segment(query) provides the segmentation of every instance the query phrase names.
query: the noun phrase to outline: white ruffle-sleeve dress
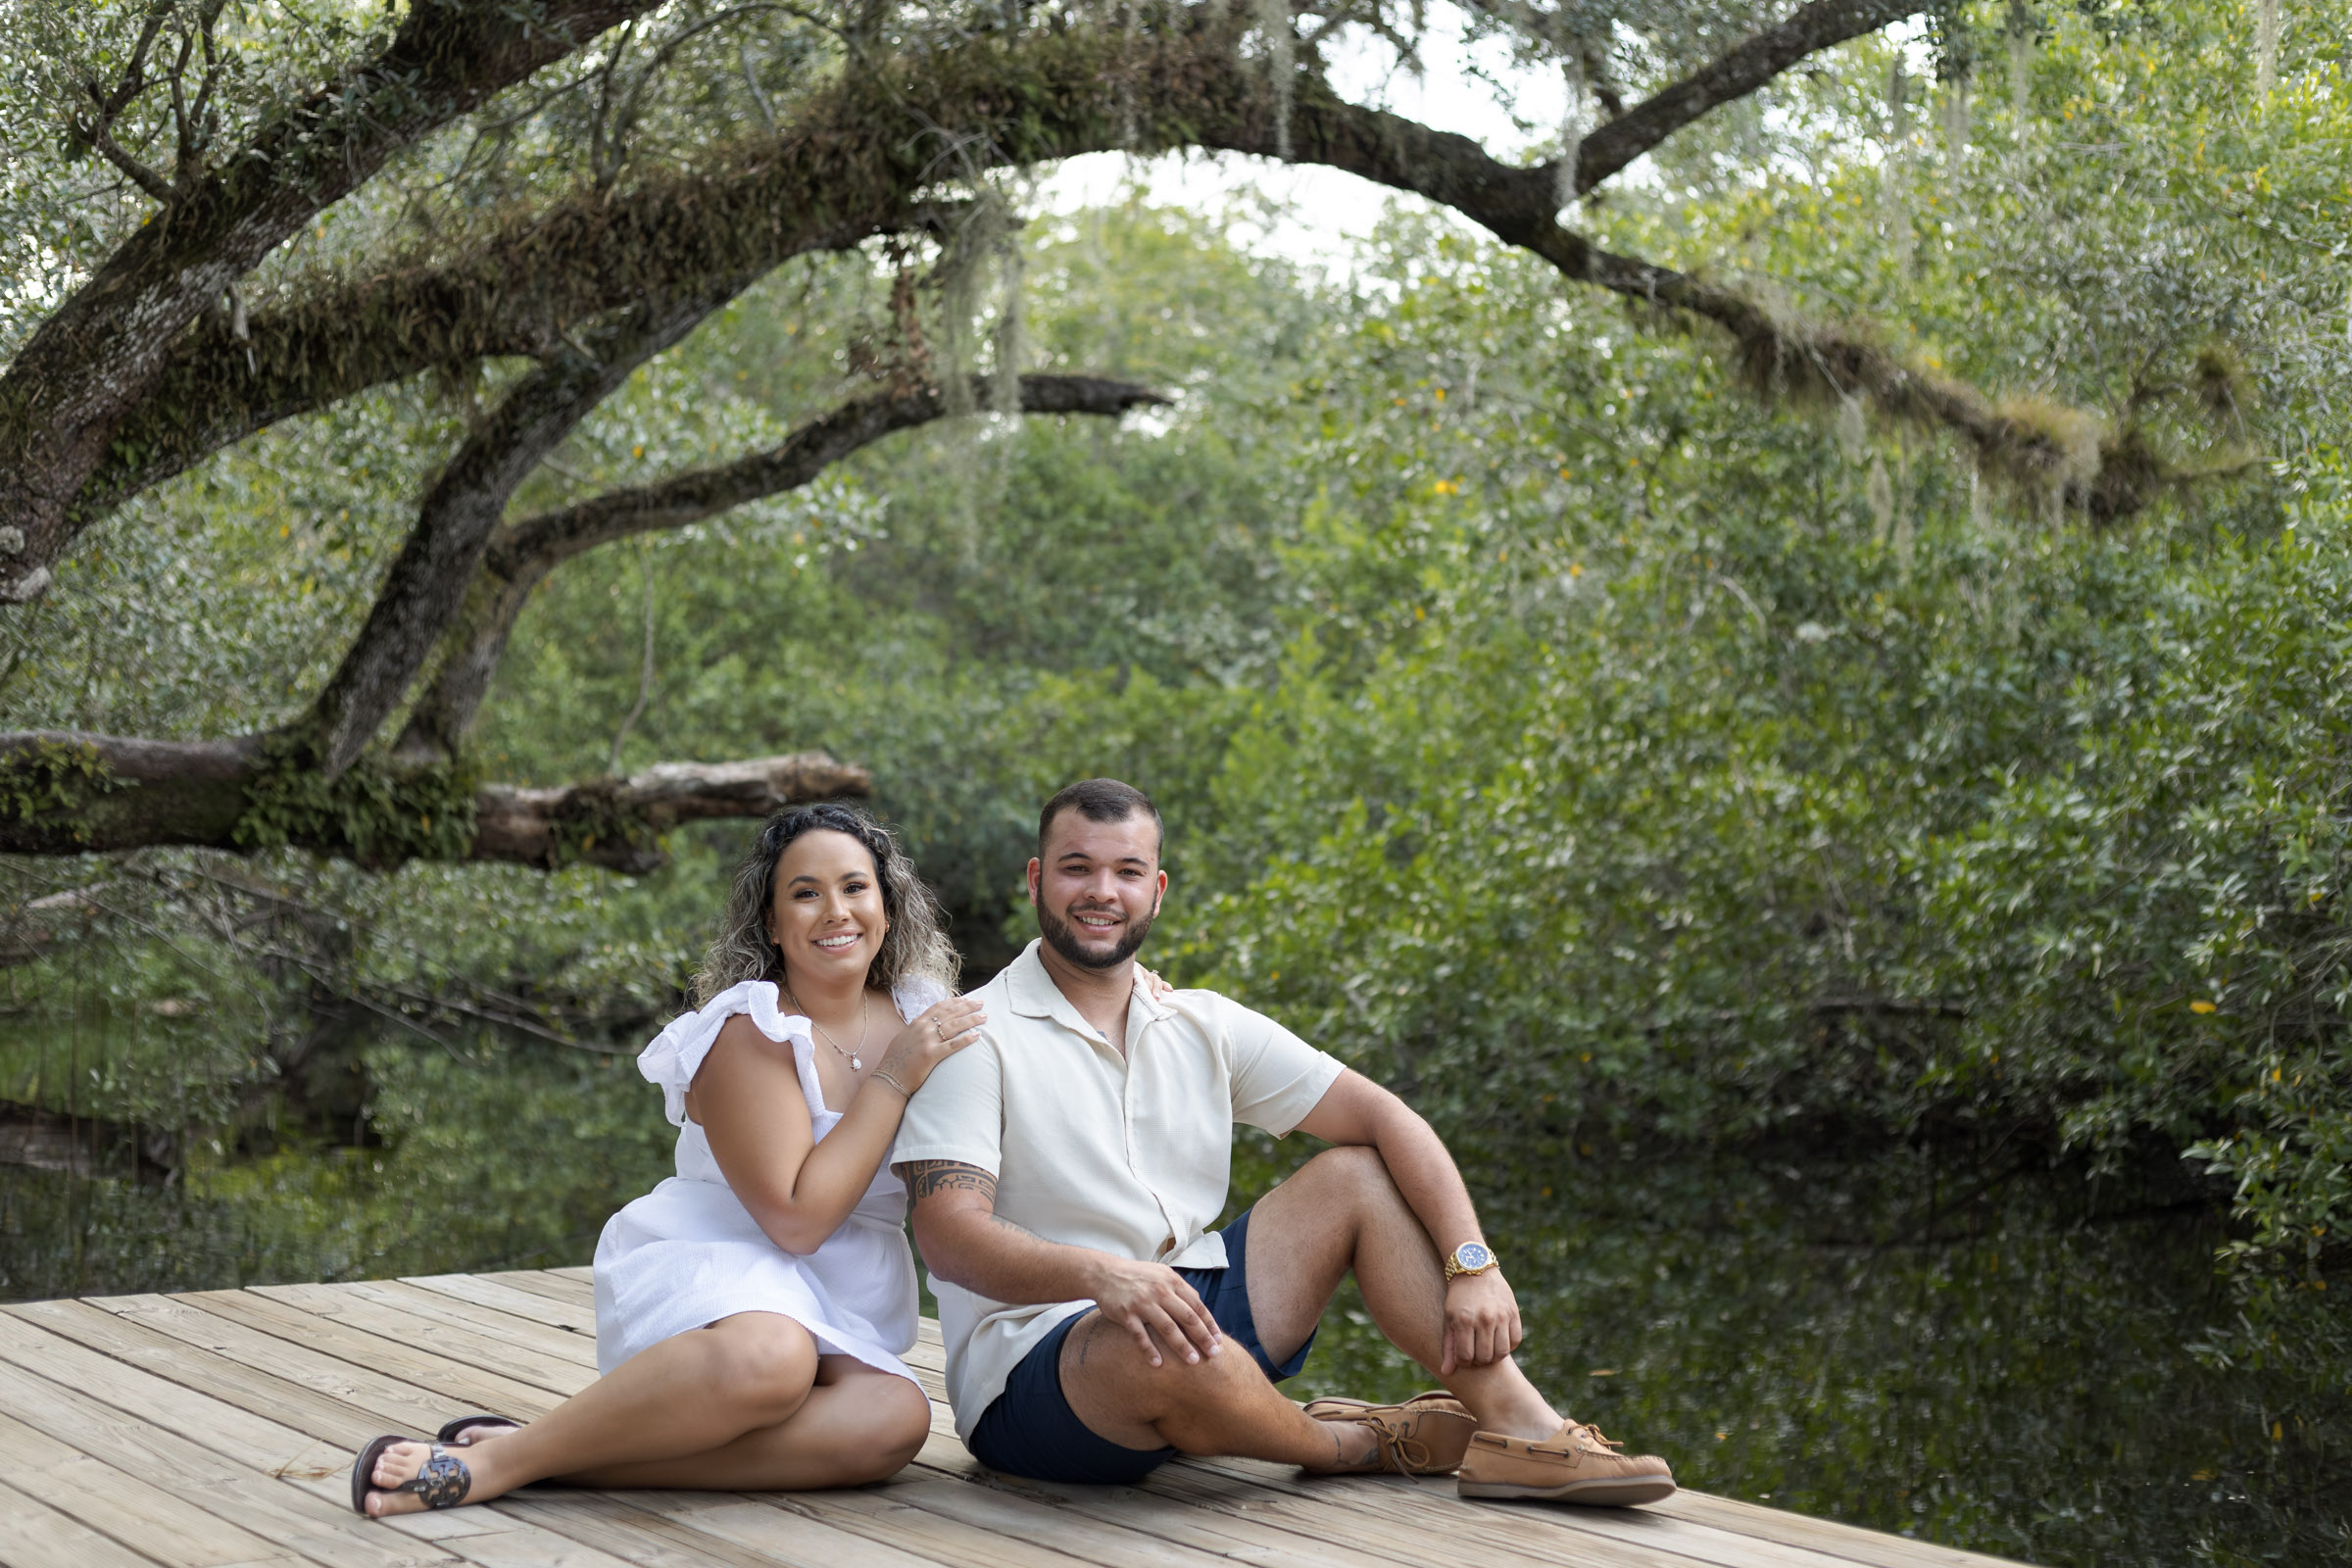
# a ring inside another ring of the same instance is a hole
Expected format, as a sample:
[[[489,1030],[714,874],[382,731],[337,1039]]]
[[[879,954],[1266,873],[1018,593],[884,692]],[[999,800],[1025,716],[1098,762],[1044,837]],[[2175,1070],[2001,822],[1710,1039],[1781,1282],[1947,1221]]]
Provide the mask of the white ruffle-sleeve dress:
[[[609,1373],[635,1354],[676,1334],[745,1311],[770,1311],[792,1317],[811,1334],[823,1354],[845,1354],[872,1367],[914,1380],[900,1358],[915,1343],[918,1314],[917,1277],[904,1228],[906,1190],[886,1163],[844,1224],[809,1254],[787,1252],[764,1234],[724,1179],[702,1127],[685,1116],[684,1095],[726,1020],[744,1013],[773,1042],[790,1042],[816,1141],[821,1141],[841,1119],[826,1104],[815,1068],[809,1020],[780,1010],[778,988],[769,981],[740,983],[668,1025],[637,1058],[640,1072],[663,1091],[667,1119],[679,1129],[675,1175],[614,1214],[602,1233],[594,1260],[599,1371]],[[948,995],[936,982],[908,981],[892,998],[903,1018],[909,1018]]]

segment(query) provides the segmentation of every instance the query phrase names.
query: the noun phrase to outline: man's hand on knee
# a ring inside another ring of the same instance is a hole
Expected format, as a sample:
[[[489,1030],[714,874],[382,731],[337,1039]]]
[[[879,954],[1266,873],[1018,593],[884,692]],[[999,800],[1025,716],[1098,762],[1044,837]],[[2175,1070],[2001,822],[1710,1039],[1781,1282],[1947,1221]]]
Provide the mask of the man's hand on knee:
[[[1102,1256],[1099,1261],[1092,1297],[1103,1319],[1129,1332],[1152,1367],[1162,1365],[1162,1346],[1189,1363],[1219,1353],[1222,1332],[1195,1291],[1176,1270],[1160,1264]]]
[[[1518,1347],[1522,1339],[1522,1324],[1515,1297],[1498,1270],[1461,1275],[1448,1283],[1446,1294],[1444,1358],[1438,1372],[1448,1375],[1459,1366],[1484,1366],[1504,1358]]]

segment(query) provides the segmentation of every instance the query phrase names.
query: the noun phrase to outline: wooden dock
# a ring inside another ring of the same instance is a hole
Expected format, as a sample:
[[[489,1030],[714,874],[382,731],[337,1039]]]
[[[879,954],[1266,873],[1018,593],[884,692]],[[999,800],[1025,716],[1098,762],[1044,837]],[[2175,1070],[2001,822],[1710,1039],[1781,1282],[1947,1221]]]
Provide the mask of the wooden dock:
[[[19,1568],[390,1568],[414,1563],[536,1568],[1210,1568],[1221,1559],[1291,1568],[1479,1563],[1573,1568],[1992,1568],[1997,1559],[1688,1492],[1655,1509],[1592,1510],[1462,1502],[1448,1482],[1381,1478],[1323,1481],[1251,1461],[1176,1461],[1140,1488],[1051,1487],[992,1475],[973,1462],[952,1433],[934,1325],[911,1357],[934,1398],[934,1435],[915,1464],[884,1486],[820,1494],[594,1493],[539,1486],[491,1503],[382,1523],[349,1511],[347,1472],[357,1446],[380,1432],[429,1433],[451,1415],[476,1409],[531,1418],[594,1379],[593,1307],[584,1268],[34,1302],[0,1308],[0,1563]]]

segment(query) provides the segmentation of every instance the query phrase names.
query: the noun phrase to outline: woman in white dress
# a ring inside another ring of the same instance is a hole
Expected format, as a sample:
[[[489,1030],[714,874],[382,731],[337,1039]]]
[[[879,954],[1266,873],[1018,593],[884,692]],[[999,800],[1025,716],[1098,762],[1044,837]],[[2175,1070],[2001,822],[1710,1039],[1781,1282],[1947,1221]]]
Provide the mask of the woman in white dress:
[[[917,1336],[917,1280],[904,1230],[906,1190],[884,1164],[907,1099],[984,1021],[979,1003],[952,996],[956,961],[933,901],[889,831],[853,807],[822,805],[783,810],[764,825],[738,871],[724,925],[696,983],[700,1008],[675,1020],[639,1055],[640,1072],[662,1088],[668,1119],[679,1128],[675,1175],[612,1218],[594,1259],[601,1380],[528,1426],[486,1415],[453,1420],[433,1443],[380,1437],[354,1462],[353,1505],[374,1517],[485,1500],[536,1480],[617,1488],[773,1490],[847,1486],[888,1478],[914,1456],[929,1431],[929,1401],[901,1359]]]

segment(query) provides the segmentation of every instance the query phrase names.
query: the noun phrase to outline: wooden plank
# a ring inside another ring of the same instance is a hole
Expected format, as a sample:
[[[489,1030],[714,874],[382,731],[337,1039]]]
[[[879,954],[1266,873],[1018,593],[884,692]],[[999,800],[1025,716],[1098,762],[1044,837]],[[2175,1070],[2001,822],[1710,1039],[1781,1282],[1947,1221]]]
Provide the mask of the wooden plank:
[[[1679,1493],[1665,1503],[1624,1510],[1498,1502],[1461,1502],[1451,1495],[1448,1482],[1445,1504],[1470,1510],[1460,1527],[1497,1545],[1516,1545],[1548,1561],[1579,1560],[1589,1545],[1557,1539],[1563,1533],[1602,1538],[1672,1552],[1692,1561],[1745,1568],[1828,1568],[1824,1554],[1884,1568],[2025,1568],[2009,1561],[1697,1493]],[[1215,1459],[1190,1462],[1204,1468],[1223,1468],[1256,1484],[1312,1495],[1315,1489],[1354,1485],[1348,1481],[1321,1481],[1245,1460]],[[1407,1524],[1425,1523],[1429,1513],[1423,1504],[1401,1505],[1393,1497],[1373,1493],[1361,1504],[1372,1513]]]
[[[0,1312],[0,1406],[16,1421],[172,1496],[190,1530],[220,1518],[286,1552],[331,1568],[409,1568],[452,1560],[440,1547],[379,1526],[368,1531],[319,1472],[341,1483],[350,1459],[302,1436],[65,1343]],[[200,1439],[171,1429],[172,1423],[195,1428]],[[264,1455],[252,1463],[249,1445],[261,1442]]]
[[[746,1549],[660,1514],[629,1506],[622,1494],[534,1487],[507,1495],[495,1505],[550,1532],[622,1557],[638,1568],[771,1568],[778,1559]]]
[[[528,1292],[495,1278],[463,1274],[406,1277],[400,1283],[523,1316],[535,1316],[536,1321],[545,1322],[594,1338],[597,1325],[593,1302],[581,1303],[565,1298]],[[560,1315],[550,1316],[551,1308]]]
[[[118,1316],[80,1301],[55,1301],[24,1309],[21,1315],[76,1344],[187,1388],[220,1398],[315,1438],[355,1450],[379,1432],[396,1431],[431,1433],[441,1420],[424,1391],[411,1389],[389,1416],[355,1401],[348,1377],[335,1380],[343,1386],[329,1393],[162,1333],[126,1316]],[[282,1344],[283,1362],[292,1363],[301,1348]]]
[[[155,1561],[71,1516],[58,1511],[26,1494],[0,1481],[0,1561],[12,1568],[157,1568]]]
[[[483,1279],[564,1302],[579,1302],[595,1313],[595,1281],[591,1279],[575,1279],[569,1274],[559,1274],[551,1269],[500,1269],[496,1274],[477,1274],[471,1279]]]
[[[858,1491],[758,1494],[761,1505],[809,1520],[957,1568],[1082,1568],[1088,1561],[1050,1547],[972,1531],[904,1501],[892,1501],[887,1484],[882,1488]]]
[[[883,1494],[895,1502],[906,1502],[971,1530],[1016,1542],[1043,1545],[1106,1568],[1202,1568],[1239,1547],[1243,1554],[1257,1558],[1242,1543],[1227,1541],[1213,1546],[1157,1534],[1131,1517],[1105,1518],[1059,1505],[1057,1500],[919,1471],[922,1480],[899,1479],[885,1485]]]
[[[2016,1561],[1741,1500],[1685,1491],[1653,1508],[1655,1512],[1692,1519],[1721,1529],[1765,1538],[1876,1568],[2027,1568]]]
[[[376,1281],[328,1288],[349,1298],[368,1301],[437,1324],[486,1335],[561,1361],[594,1369],[597,1362],[595,1336],[549,1324],[544,1320],[474,1302],[400,1281]]]
[[[0,1481],[0,1561],[12,1568],[157,1568],[154,1560]]]
[[[1450,1477],[1408,1482],[1405,1478],[1310,1478],[1283,1468],[1251,1461],[1221,1458],[1190,1461],[1192,1465],[1306,1500],[1337,1502],[1383,1534],[1396,1529],[1442,1528],[1460,1540],[1514,1553],[1526,1561],[1579,1568],[1590,1561],[1600,1541],[1612,1543],[1612,1560],[1712,1565],[1716,1568],[1826,1568],[1818,1555],[1801,1548],[1651,1514],[1646,1510],[1466,1500],[1457,1497]]]
[[[29,1497],[167,1568],[214,1568],[273,1558],[289,1560],[275,1544],[224,1520],[191,1512],[177,1499],[130,1473],[94,1458],[5,1414],[0,1414],[0,1473]]]
[[[390,1307],[341,1288],[310,1285],[258,1286],[246,1294],[303,1309],[316,1316],[384,1338],[401,1340],[430,1353],[566,1396],[594,1379],[593,1368],[493,1337],[478,1330],[425,1318],[403,1308]]]
[[[563,1396],[532,1384],[453,1362],[408,1343],[359,1331],[289,1304],[241,1291],[194,1294],[176,1298],[221,1317],[364,1369],[377,1370],[437,1394],[464,1407],[528,1418],[553,1407]]]
[[[672,1504],[680,1518],[660,1518],[644,1512],[612,1514],[594,1494],[528,1488],[522,1493],[480,1509],[468,1508],[446,1514],[411,1516],[398,1522],[431,1530],[460,1554],[479,1559],[491,1554],[505,1561],[535,1560],[547,1552],[526,1553],[518,1542],[477,1543],[461,1538],[492,1532],[491,1523],[511,1516],[574,1541],[583,1548],[612,1553],[633,1540],[645,1551],[659,1555],[677,1532],[701,1528],[696,1514],[705,1507],[724,1507],[734,1499],[716,1494],[709,1500]],[[245,1336],[238,1349],[264,1359],[272,1346],[289,1357],[310,1356],[329,1371],[344,1369],[346,1382],[366,1380],[367,1369],[220,1318],[208,1331],[204,1313],[185,1307],[185,1298],[163,1298],[166,1307],[178,1307],[180,1326],[202,1339],[227,1340]],[[865,1541],[825,1527],[799,1531],[814,1560],[839,1562],[847,1555],[872,1559],[879,1568],[903,1568],[918,1559],[867,1551]],[[308,1323],[353,1354],[363,1354],[381,1341],[337,1323],[277,1304],[292,1319],[288,1331],[300,1333]],[[559,1517],[585,1507],[592,1522],[576,1530],[559,1526]],[[135,1298],[116,1298],[112,1303],[129,1314],[147,1303]],[[268,1394],[266,1386],[248,1383],[240,1392],[253,1396]],[[374,1434],[373,1417],[346,1416]],[[393,1392],[428,1392],[383,1380]],[[718,1549],[725,1538],[713,1536],[703,1549]],[[480,1520],[480,1529],[453,1528]],[[352,1436],[345,1446],[354,1446],[365,1438]],[[190,1345],[191,1356],[210,1354]],[[429,1431],[437,1418],[415,1429]]]
[[[478,1535],[454,1538],[447,1544],[461,1556],[484,1568],[632,1568],[632,1558],[538,1527],[508,1514],[503,1502],[460,1511],[483,1514],[497,1514],[512,1521],[518,1528],[493,1535]]]
[[[942,1562],[958,1565],[960,1560],[924,1557],[898,1546],[842,1531],[821,1521],[765,1505],[740,1494],[670,1492],[630,1492],[612,1494],[628,1503],[689,1527],[700,1537],[726,1543],[762,1560],[797,1568],[931,1568]]]
[[[363,1413],[374,1424],[366,1435],[398,1431],[430,1434],[448,1414],[447,1399],[433,1391],[189,1305],[185,1298],[159,1295],[89,1299],[84,1304],[184,1348],[185,1353],[222,1358],[298,1386],[312,1396]],[[61,1326],[58,1330],[101,1349],[109,1348],[84,1333]],[[138,1361],[163,1375],[170,1375],[159,1357],[154,1363]],[[327,1435],[301,1422],[291,1422],[318,1437]],[[309,1406],[295,1403],[284,1408],[297,1414]]]
[[[986,1487],[1015,1497],[1028,1498],[1083,1516],[1223,1556],[1239,1557],[1273,1568],[1362,1568],[1363,1555],[1248,1519],[1193,1506],[1127,1486],[1059,1485],[1000,1476],[985,1469],[954,1438],[951,1426],[928,1441],[915,1462],[921,1468],[974,1487]]]
[[[88,1375],[97,1398],[51,1387],[46,1400],[21,1375],[38,1350],[27,1351],[19,1335],[0,1331],[0,1400],[48,1433],[104,1430],[138,1462],[157,1490],[171,1493],[172,1529],[195,1533],[218,1517],[240,1521],[257,1535],[285,1548],[270,1560],[343,1568],[382,1568],[464,1559],[487,1568],[629,1568],[628,1560],[551,1533],[505,1513],[499,1505],[381,1521],[363,1518],[348,1507],[349,1451],[311,1443],[290,1430],[277,1427],[259,1455],[248,1445],[272,1426],[262,1417],[122,1366],[106,1374],[107,1359],[63,1343],[55,1357]],[[270,1453],[297,1445],[296,1458],[270,1466]],[[329,1463],[307,1462],[321,1449]]]
[[[500,1501],[545,1528],[627,1555],[636,1568],[707,1568],[714,1563],[738,1568],[939,1568],[938,1562],[888,1548],[814,1521],[790,1517],[725,1494],[592,1493],[539,1487]]]
[[[125,1424],[153,1467],[195,1485],[177,1494],[204,1511],[227,1514],[323,1563],[372,1565],[418,1560],[445,1562],[451,1553],[490,1568],[626,1568],[624,1561],[547,1534],[490,1507],[371,1522],[348,1508],[349,1447],[315,1443],[264,1416],[181,1388],[61,1340],[49,1348],[20,1344],[20,1335],[37,1332],[28,1324],[0,1318],[0,1357],[12,1367],[77,1375],[76,1387],[91,1391],[78,1419]],[[301,1539],[246,1519],[257,1507],[289,1518]],[[49,1420],[26,1416],[38,1425],[74,1424],[74,1414],[52,1411]],[[18,1394],[0,1369],[0,1394]],[[126,1410],[144,1421],[120,1422]],[[291,1446],[294,1457],[275,1459]]]
[[[444,1415],[428,1393],[404,1384],[384,1382],[393,1391],[390,1414],[367,1406],[364,1388],[351,1391],[357,1397],[345,1402],[254,1371],[243,1362],[192,1345],[169,1341],[180,1353],[172,1363],[145,1368],[169,1380],[218,1397],[265,1419],[290,1426],[331,1446],[347,1471],[346,1455],[386,1430],[425,1435],[436,1429]],[[79,1303],[99,1322],[43,1320],[43,1327],[130,1364],[141,1364],[102,1330],[111,1325],[120,1339],[157,1333],[145,1325],[103,1313],[96,1301]],[[396,1528],[424,1539],[442,1540],[509,1531],[514,1526],[495,1515],[467,1509],[464,1513],[403,1516]],[[288,1366],[312,1351],[213,1318],[220,1328],[260,1341],[262,1348],[248,1350],[261,1365]],[[316,1358],[329,1368],[340,1368],[346,1383],[371,1381],[366,1369],[325,1357]],[[348,1496],[337,1482],[331,1492],[339,1504]],[[190,1309],[186,1317],[206,1317]]]
[[[1567,1568],[1590,1562],[1598,1540],[1718,1568],[1823,1568],[1818,1553],[1755,1537],[1723,1532],[1691,1521],[1650,1514],[1646,1509],[1587,1508],[1563,1505],[1460,1500],[1448,1479],[1442,1488],[1425,1484],[1410,1497],[1399,1494],[1394,1482],[1368,1491],[1357,1506],[1379,1522],[1425,1523],[1442,1511],[1449,1527],[1471,1540]],[[1341,1483],[1309,1483],[1319,1490]]]
[[[1240,1509],[1300,1531],[1323,1534],[1375,1554],[1418,1562],[1443,1549],[1476,1552],[1532,1564],[1569,1564],[1584,1568],[1595,1559],[1597,1541],[1577,1540],[1572,1521],[1578,1516],[1618,1510],[1544,1510],[1560,1516],[1553,1528],[1523,1532],[1494,1504],[1464,1502],[1455,1495],[1450,1478],[1363,1477],[1317,1479],[1269,1463],[1232,1459],[1186,1459],[1165,1467],[1145,1485],[1206,1506]],[[1696,1560],[1660,1543],[1613,1542],[1597,1553],[1602,1561],[1628,1568],[1692,1568]]]

